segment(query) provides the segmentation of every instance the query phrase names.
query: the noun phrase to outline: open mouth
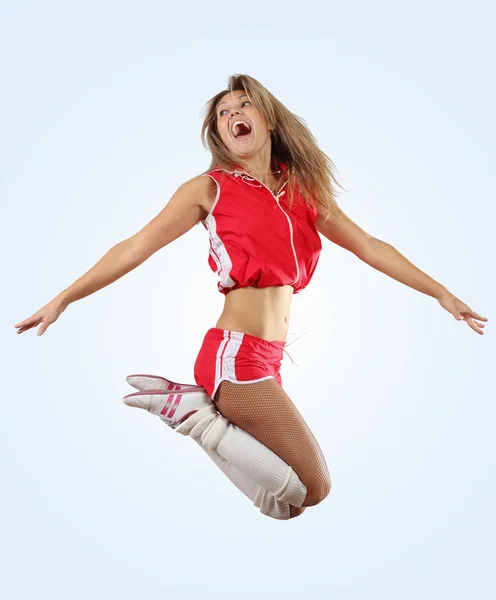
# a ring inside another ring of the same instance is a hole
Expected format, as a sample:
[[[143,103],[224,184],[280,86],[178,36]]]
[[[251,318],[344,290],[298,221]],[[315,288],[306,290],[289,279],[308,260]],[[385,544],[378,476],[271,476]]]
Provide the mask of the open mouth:
[[[236,140],[240,140],[245,139],[250,135],[252,131],[252,126],[247,123],[243,121],[237,121],[233,123],[231,128],[231,132],[233,136]]]

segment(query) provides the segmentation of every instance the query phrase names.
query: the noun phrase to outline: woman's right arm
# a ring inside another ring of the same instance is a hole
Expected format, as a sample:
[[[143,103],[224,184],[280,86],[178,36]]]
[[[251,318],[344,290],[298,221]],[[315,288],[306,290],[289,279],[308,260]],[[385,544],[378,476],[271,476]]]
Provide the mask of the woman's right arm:
[[[38,331],[39,336],[59,317],[68,305],[93,293],[111,284],[141,264],[153,254],[185,233],[206,216],[207,212],[206,208],[216,195],[215,184],[210,177],[198,176],[181,185],[161,212],[135,235],[115,245],[87,272],[50,302],[28,319],[15,325],[19,334],[42,323]]]

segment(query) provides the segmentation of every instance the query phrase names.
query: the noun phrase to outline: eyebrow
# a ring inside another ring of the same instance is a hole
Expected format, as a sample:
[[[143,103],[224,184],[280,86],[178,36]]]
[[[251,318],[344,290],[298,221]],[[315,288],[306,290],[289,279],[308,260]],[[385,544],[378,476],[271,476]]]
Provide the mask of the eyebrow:
[[[238,100],[244,97],[249,97],[245,94],[242,95],[237,97]],[[220,106],[222,104],[226,103],[226,101],[222,101],[224,102],[220,102],[218,106]]]

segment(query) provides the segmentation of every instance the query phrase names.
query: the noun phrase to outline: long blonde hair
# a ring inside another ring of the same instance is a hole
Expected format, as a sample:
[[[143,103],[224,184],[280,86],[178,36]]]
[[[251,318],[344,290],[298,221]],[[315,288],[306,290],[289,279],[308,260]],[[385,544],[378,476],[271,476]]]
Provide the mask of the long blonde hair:
[[[270,130],[272,150],[271,163],[272,171],[281,163],[287,164],[288,191],[289,199],[292,204],[296,188],[300,191],[307,205],[315,207],[325,219],[337,219],[339,210],[336,200],[336,186],[346,191],[338,182],[335,175],[336,168],[333,162],[318,146],[317,141],[302,119],[290,111],[268,90],[254,78],[244,74],[235,74],[228,78],[228,89],[221,91],[209,100],[204,109],[204,119],[201,132],[202,143],[212,156],[211,164],[205,173],[217,166],[230,170],[241,163],[228,150],[221,139],[217,126],[217,105],[226,93],[243,90],[253,104],[263,114]]]

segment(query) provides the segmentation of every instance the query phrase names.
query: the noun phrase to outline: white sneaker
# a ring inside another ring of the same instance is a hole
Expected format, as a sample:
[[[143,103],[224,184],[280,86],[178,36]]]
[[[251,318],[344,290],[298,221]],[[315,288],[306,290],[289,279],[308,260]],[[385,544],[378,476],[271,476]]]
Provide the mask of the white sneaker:
[[[126,381],[133,387],[141,391],[152,390],[158,390],[182,392],[197,391],[204,391],[203,387],[191,384],[185,384],[177,383],[159,376],[144,374],[134,374],[126,377]]]
[[[178,392],[159,389],[148,389],[133,393],[128,395],[123,398],[124,403],[129,406],[145,409],[149,412],[156,415],[169,426],[174,429],[197,411],[213,404],[212,400],[204,390],[195,386],[196,390],[182,391]]]

